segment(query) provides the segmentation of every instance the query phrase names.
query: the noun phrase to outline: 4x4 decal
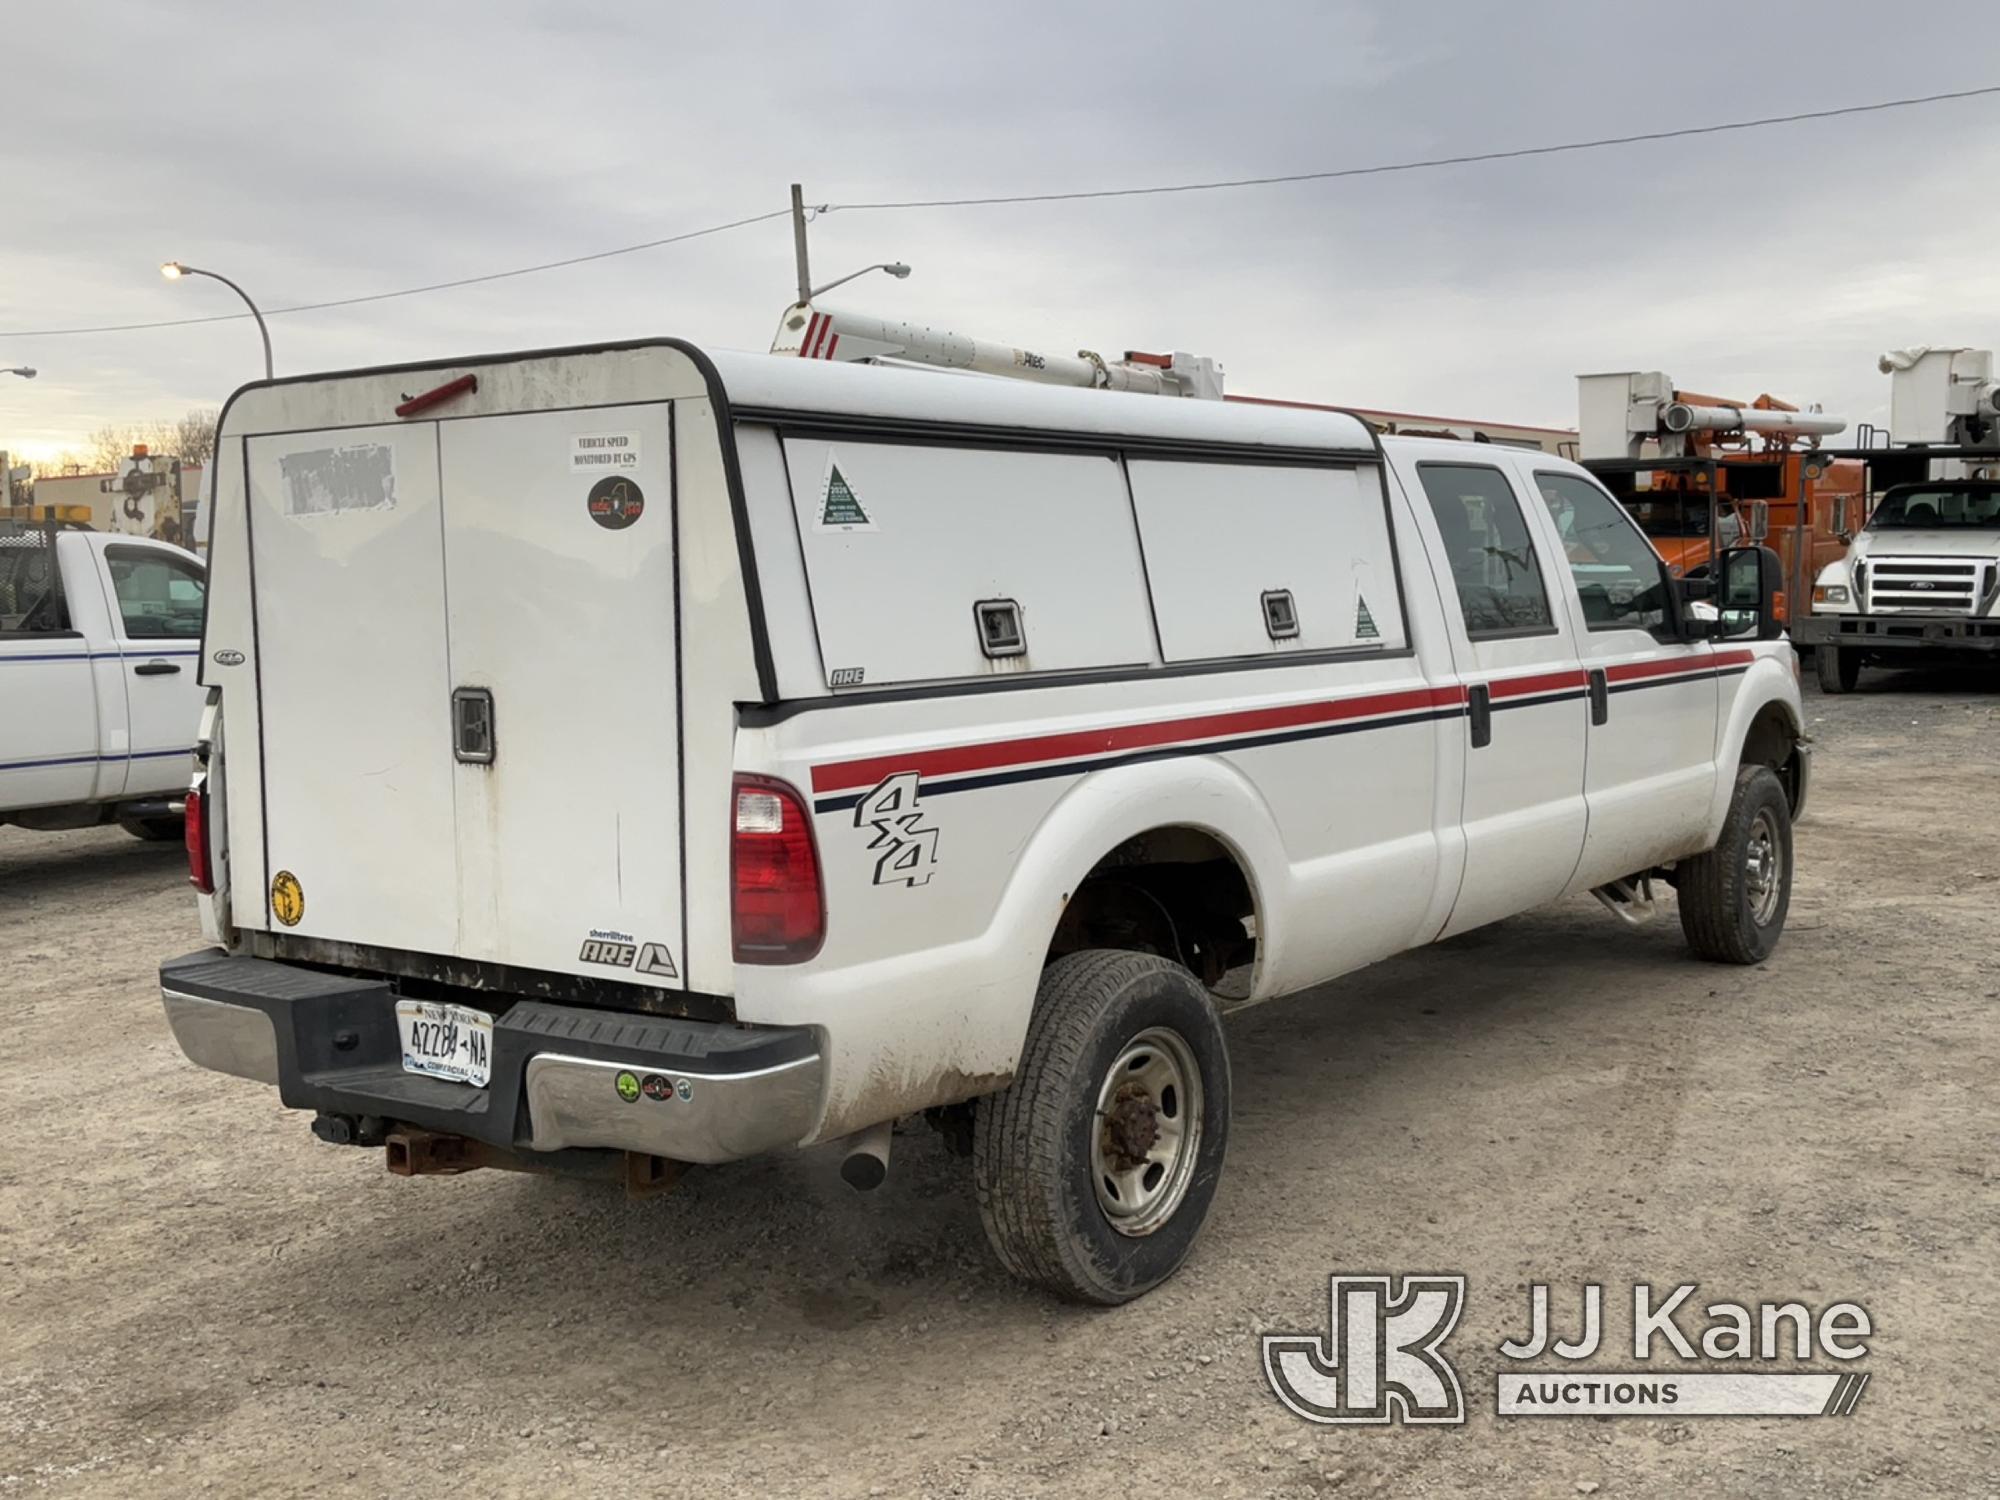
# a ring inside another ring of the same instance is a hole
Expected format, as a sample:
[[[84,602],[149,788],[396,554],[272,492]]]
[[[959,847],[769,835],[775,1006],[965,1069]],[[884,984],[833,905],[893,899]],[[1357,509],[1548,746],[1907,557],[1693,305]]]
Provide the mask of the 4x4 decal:
[[[921,825],[923,814],[919,809],[919,772],[907,771],[888,776],[860,799],[855,808],[855,827],[875,830],[867,849],[880,852],[873,874],[873,884],[881,885],[899,881],[912,888],[927,883],[935,867],[938,829]]]

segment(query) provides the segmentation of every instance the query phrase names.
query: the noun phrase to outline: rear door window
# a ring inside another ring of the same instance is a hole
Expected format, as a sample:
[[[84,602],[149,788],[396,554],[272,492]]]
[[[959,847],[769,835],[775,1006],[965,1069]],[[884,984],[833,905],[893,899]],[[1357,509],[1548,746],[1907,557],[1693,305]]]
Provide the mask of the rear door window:
[[[205,577],[200,563],[148,550],[112,547],[106,551],[106,561],[112,580],[125,637],[132,640],[197,638],[201,634]]]
[[[1487,465],[1420,463],[1419,477],[1435,517],[1469,636],[1474,639],[1552,633],[1555,628],[1547,589],[1518,498],[1503,471]]]

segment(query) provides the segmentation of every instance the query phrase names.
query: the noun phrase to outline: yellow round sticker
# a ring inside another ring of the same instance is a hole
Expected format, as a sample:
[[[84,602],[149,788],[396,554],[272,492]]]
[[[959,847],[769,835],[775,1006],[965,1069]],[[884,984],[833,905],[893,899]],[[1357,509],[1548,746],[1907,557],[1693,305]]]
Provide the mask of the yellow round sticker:
[[[305,900],[302,887],[296,876],[288,870],[281,870],[272,881],[270,897],[272,912],[277,921],[286,926],[295,926],[302,918],[305,908]]]

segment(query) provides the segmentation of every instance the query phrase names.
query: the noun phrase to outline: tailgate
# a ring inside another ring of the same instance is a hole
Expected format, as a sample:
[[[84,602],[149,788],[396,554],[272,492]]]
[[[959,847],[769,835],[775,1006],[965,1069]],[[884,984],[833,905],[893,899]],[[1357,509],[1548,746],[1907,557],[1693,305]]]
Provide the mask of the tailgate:
[[[684,921],[678,603],[668,401],[249,436],[244,442],[263,758],[261,788],[271,930],[355,944],[683,988]]]

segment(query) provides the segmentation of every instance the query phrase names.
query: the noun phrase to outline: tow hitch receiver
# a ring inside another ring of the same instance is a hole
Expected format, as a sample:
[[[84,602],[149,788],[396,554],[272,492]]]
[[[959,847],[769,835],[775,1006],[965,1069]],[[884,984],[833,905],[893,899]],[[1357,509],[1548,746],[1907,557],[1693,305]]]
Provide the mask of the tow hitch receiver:
[[[404,1127],[390,1131],[385,1140],[385,1162],[391,1174],[408,1177],[426,1175],[455,1175],[499,1164],[494,1158],[506,1154],[475,1140],[454,1135]]]
[[[398,1176],[457,1175],[485,1168],[621,1180],[629,1197],[651,1196],[671,1189],[685,1173],[689,1164],[641,1152],[569,1152],[546,1155],[513,1151],[465,1137],[404,1126],[390,1130],[384,1140],[387,1171]]]

